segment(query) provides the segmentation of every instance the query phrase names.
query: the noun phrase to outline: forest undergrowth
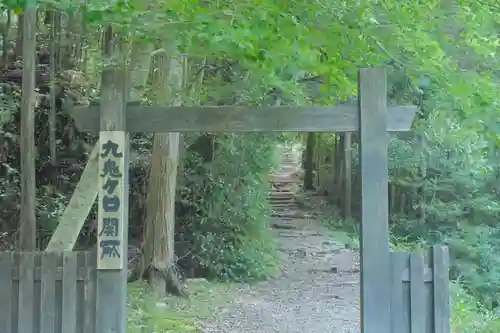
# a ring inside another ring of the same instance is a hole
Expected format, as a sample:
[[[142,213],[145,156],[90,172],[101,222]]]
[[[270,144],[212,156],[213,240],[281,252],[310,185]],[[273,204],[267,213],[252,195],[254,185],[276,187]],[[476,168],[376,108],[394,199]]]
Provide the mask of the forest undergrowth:
[[[489,309],[477,298],[468,293],[461,280],[457,279],[450,284],[451,300],[452,329],[454,333],[495,333],[500,331],[500,314],[498,309],[493,310]],[[347,221],[337,218],[333,218],[325,214],[322,219],[322,223],[330,230],[333,238],[342,243],[349,248],[359,250],[359,231],[355,224],[351,221]],[[423,251],[427,246],[426,242],[416,241],[410,241],[406,238],[399,237],[391,233],[390,238],[390,246],[393,251],[409,252],[412,251]]]

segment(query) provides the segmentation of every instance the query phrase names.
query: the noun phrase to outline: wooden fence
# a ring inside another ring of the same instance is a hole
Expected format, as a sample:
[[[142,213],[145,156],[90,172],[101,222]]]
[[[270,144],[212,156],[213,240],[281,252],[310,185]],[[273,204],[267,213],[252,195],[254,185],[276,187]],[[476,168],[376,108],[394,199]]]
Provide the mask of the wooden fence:
[[[0,333],[95,333],[96,295],[96,252],[67,252],[61,253],[39,252],[0,252]]]
[[[433,246],[428,257],[415,253],[391,253],[392,284],[391,299],[391,317],[392,333],[450,333],[450,304],[449,281],[449,257],[447,247]]]

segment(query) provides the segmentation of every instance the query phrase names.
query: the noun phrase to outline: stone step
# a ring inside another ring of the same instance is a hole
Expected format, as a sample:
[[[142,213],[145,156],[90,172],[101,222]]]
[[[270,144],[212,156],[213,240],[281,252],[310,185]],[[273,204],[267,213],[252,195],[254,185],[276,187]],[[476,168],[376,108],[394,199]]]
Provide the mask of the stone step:
[[[273,184],[277,184],[284,183],[288,184],[289,183],[303,183],[300,181],[298,181],[298,179],[283,177],[279,177],[281,178],[276,177],[275,179],[271,179],[270,182]]]
[[[287,192],[280,192],[285,194],[280,194],[279,192],[277,193],[272,193],[268,194],[268,199],[271,200],[278,200],[289,199],[293,199],[295,198],[295,194]]]
[[[271,205],[272,210],[275,211],[288,209],[287,210],[293,209],[297,209],[297,205],[295,204],[290,203],[290,204],[275,205]]]
[[[270,199],[269,203],[273,206],[290,205],[295,205],[296,203],[294,199],[288,199],[290,200],[275,201],[271,201]]]
[[[273,199],[277,200],[286,199],[291,199],[295,198],[295,194],[288,192],[276,192],[268,194],[268,199]]]
[[[295,193],[294,193],[290,191],[272,191],[268,193],[268,197],[276,198],[291,197],[295,197]]]
[[[281,218],[292,215],[295,215],[294,211],[298,211],[298,209],[295,198],[296,192],[302,183],[298,174],[301,170],[301,157],[296,152],[291,150],[288,148],[283,148],[279,150],[281,161],[279,170],[269,175],[269,179],[272,185],[272,189],[268,193],[268,201],[270,204],[273,211],[272,216],[276,218]]]
[[[277,201],[271,202],[269,203],[273,206],[285,206],[296,205],[296,202],[294,200],[290,200],[288,201]]]

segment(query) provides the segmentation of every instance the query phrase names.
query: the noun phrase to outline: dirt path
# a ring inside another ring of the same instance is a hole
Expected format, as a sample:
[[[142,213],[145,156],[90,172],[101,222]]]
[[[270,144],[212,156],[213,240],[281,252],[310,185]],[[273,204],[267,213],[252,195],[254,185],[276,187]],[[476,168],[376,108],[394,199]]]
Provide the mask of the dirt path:
[[[273,229],[280,244],[280,251],[283,257],[283,269],[279,276],[271,280],[257,284],[241,286],[234,296],[234,302],[230,306],[224,307],[213,321],[205,324],[205,331],[212,333],[269,333],[273,332],[288,333],[359,333],[359,275],[357,267],[357,254],[345,249],[343,245],[336,242],[328,236],[328,232],[315,221],[297,207],[293,198],[298,180],[293,174],[300,168],[298,154],[290,148],[283,148],[283,163],[280,171],[273,175],[274,189],[269,196],[275,210]]]

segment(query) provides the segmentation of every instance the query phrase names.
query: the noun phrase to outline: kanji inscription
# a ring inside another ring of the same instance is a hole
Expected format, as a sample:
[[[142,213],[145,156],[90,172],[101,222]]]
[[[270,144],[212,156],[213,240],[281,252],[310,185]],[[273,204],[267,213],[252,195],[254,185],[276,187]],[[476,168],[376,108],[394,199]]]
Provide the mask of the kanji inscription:
[[[120,131],[106,131],[100,133],[100,139],[99,186],[100,190],[99,195],[98,243],[98,269],[123,269],[124,245],[124,238],[126,234],[124,228],[124,216],[125,182],[125,176],[127,171],[124,159],[125,140],[125,133]]]

